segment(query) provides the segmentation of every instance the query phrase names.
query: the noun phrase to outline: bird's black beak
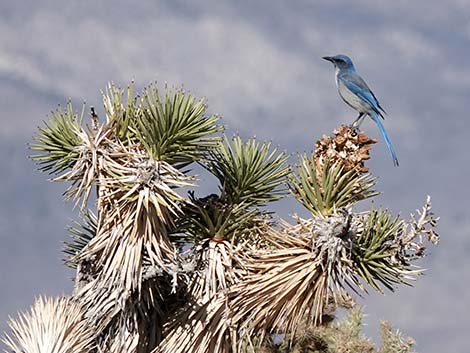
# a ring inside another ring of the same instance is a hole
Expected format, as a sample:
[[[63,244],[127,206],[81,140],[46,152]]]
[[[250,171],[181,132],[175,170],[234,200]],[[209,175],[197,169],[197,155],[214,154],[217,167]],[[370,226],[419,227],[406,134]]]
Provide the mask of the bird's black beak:
[[[334,61],[333,57],[325,56],[326,57],[322,57],[322,59],[329,61],[333,63],[334,63]]]

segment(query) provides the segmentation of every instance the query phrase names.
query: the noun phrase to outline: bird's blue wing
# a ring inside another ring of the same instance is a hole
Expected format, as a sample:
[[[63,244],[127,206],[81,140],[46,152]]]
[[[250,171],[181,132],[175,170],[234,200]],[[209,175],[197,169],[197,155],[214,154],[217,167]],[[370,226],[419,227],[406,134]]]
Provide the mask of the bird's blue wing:
[[[374,111],[378,114],[383,117],[379,109],[381,109],[380,105],[378,101],[373,93],[363,79],[358,75],[354,73],[347,72],[340,75],[338,77],[345,85],[351,92],[359,97],[368,104],[369,104]]]

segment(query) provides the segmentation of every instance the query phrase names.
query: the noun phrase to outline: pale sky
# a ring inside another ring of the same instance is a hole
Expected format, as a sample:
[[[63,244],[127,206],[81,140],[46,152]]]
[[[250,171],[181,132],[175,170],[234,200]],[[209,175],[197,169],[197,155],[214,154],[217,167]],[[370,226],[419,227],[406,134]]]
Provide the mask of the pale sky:
[[[400,167],[394,167],[376,126],[368,120],[362,126],[368,134],[380,140],[372,152],[371,171],[379,177],[378,188],[384,193],[374,202],[406,216],[423,204],[427,194],[431,195],[435,211],[440,217],[441,245],[432,248],[422,265],[429,270],[412,288],[399,288],[397,293],[373,294],[359,301],[365,307],[368,336],[378,337],[378,319],[386,319],[417,340],[417,352],[465,352],[468,347],[470,280],[470,212],[468,207],[470,166],[467,143],[470,137],[470,120],[467,108],[470,89],[470,3],[466,0],[440,1],[434,0],[381,2],[370,0],[283,1],[279,0],[243,1],[89,1],[0,2],[0,99],[2,127],[0,131],[0,175],[2,182],[0,189],[0,330],[6,329],[7,316],[28,309],[37,294],[57,295],[71,291],[73,273],[62,264],[60,248],[67,237],[65,228],[76,215],[70,204],[65,206],[61,195],[66,186],[47,182],[48,175],[37,172],[28,155],[27,145],[37,127],[57,105],[71,98],[77,110],[83,101],[101,108],[101,92],[109,80],[125,87],[134,78],[139,88],[155,80],[161,84],[182,85],[197,96],[207,98],[210,112],[220,114],[229,134],[236,133],[272,141],[291,153],[310,151],[314,141],[342,123],[350,123],[357,115],[337,96],[333,67],[320,57],[341,53],[351,56],[356,66],[389,114],[385,124],[396,146]],[[303,210],[295,202],[287,199],[274,206],[282,218]],[[216,188],[202,182],[202,190]]]

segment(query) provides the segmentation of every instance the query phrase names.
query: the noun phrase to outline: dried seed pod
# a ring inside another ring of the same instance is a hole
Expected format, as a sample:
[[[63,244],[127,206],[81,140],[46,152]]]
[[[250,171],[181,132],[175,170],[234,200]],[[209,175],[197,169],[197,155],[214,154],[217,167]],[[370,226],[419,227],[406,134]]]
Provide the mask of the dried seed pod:
[[[369,151],[377,140],[370,138],[362,132],[357,132],[355,129],[345,125],[341,125],[338,129],[334,130],[334,135],[332,136],[323,135],[321,139],[316,142],[315,147],[314,159],[316,164],[317,170],[323,170],[323,164],[328,160],[333,163],[339,161],[341,161],[344,167],[344,172],[346,172],[357,167],[361,173],[365,173],[369,170],[363,163],[370,158]]]

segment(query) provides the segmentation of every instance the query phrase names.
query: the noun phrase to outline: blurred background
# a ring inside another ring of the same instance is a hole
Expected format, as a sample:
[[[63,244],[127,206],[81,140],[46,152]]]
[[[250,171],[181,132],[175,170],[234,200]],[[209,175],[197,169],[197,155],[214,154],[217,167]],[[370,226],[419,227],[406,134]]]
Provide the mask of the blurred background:
[[[210,112],[221,115],[229,136],[234,134],[268,140],[293,154],[292,163],[298,153],[311,151],[315,140],[343,123],[351,123],[357,114],[342,102],[336,92],[333,66],[320,57],[342,53],[352,57],[359,72],[372,88],[389,115],[385,124],[395,144],[400,162],[400,168],[394,167],[375,124],[367,119],[362,128],[371,136],[379,138],[369,164],[372,173],[379,177],[377,189],[384,193],[374,202],[406,217],[423,205],[427,194],[432,195],[435,212],[441,217],[440,225],[441,245],[430,249],[429,256],[420,264],[429,270],[411,288],[399,287],[396,293],[374,294],[359,300],[367,315],[365,333],[378,341],[378,320],[385,319],[417,340],[417,351],[432,353],[466,351],[468,344],[470,285],[470,223],[469,198],[470,155],[468,147],[470,120],[467,106],[470,96],[470,5],[467,0],[378,2],[371,0],[284,1],[280,0],[240,1],[90,1],[0,2],[0,179],[0,331],[5,331],[7,318],[27,309],[38,294],[54,296],[71,291],[73,273],[62,264],[61,243],[68,238],[65,229],[78,212],[61,200],[65,186],[47,182],[48,175],[37,172],[28,155],[27,144],[50,111],[70,98],[78,111],[84,99],[102,114],[101,93],[109,80],[125,88],[133,78],[140,89],[152,81],[184,87],[196,96],[207,98]],[[294,213],[306,214],[291,198],[274,205],[280,217],[287,218]],[[201,180],[202,193],[216,191],[213,184]]]

